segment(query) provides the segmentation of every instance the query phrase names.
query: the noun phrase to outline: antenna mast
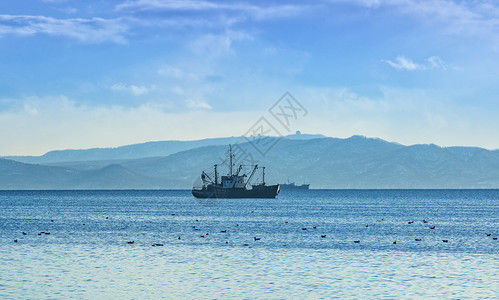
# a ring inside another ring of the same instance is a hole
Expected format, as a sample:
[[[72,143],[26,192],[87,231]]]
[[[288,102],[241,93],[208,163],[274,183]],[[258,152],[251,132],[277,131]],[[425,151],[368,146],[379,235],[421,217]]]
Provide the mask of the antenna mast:
[[[265,167],[262,167],[262,182],[264,186],[265,184]]]
[[[215,179],[215,184],[219,185],[218,184],[218,177],[217,168],[217,164],[214,165]]]
[[[232,166],[233,168],[232,157],[233,159],[232,149],[231,145],[229,145],[229,150],[230,166],[230,174],[228,175],[232,176]]]

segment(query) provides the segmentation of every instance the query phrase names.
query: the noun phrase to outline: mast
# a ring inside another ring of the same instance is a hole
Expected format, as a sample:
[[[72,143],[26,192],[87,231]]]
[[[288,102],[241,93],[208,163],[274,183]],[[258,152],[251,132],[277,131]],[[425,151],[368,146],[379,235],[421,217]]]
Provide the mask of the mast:
[[[229,145],[229,150],[230,166],[230,172],[229,176],[232,176],[232,166],[233,168],[232,157],[233,159],[232,149],[231,145]]]
[[[218,177],[217,168],[217,164],[214,165],[215,179],[215,184],[218,185]]]
[[[265,167],[262,167],[262,184],[265,185]]]
[[[249,177],[244,187],[246,188],[246,187],[251,180],[254,174],[258,167],[258,165],[255,165],[250,176]]]

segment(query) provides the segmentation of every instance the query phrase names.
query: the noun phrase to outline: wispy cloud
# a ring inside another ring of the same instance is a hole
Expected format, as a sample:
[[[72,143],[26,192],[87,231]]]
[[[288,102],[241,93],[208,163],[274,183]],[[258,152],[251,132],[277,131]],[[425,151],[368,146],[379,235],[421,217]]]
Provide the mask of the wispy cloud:
[[[396,61],[385,60],[386,63],[395,68],[401,70],[416,70],[422,67],[414,62],[410,59],[406,58],[402,56],[397,56],[395,60]]]
[[[449,68],[449,66],[443,62],[440,58],[436,56],[432,56],[425,59],[423,63],[417,63],[410,59],[400,55],[393,60],[382,60],[395,69],[412,71],[417,70],[423,70],[438,69],[445,70]]]
[[[188,108],[196,110],[197,109],[212,109],[212,108],[209,104],[202,100],[200,100],[186,99],[185,101],[186,105]]]
[[[343,2],[356,3],[372,9],[380,9],[386,7],[392,8],[404,14],[421,19],[425,22],[437,24],[447,33],[469,35],[495,35],[499,28],[499,9],[495,3],[489,0],[463,1],[441,0],[343,0],[331,0],[328,2]]]
[[[40,0],[41,2],[48,3],[61,3],[69,1],[67,0]]]
[[[158,70],[158,74],[164,76],[173,78],[178,79],[196,79],[197,75],[193,73],[187,72],[177,67],[172,66],[168,65],[165,65]]]
[[[178,140],[199,139],[209,136],[218,136],[222,133],[228,136],[240,134],[253,122],[254,116],[251,112],[241,112],[221,113],[202,108],[171,112],[159,103],[142,103],[138,106],[131,107],[115,106],[87,106],[64,96],[53,97],[13,99],[18,105],[7,111],[0,111],[0,140],[9,141],[0,147],[0,155],[40,155],[48,151],[56,149],[81,149],[95,147],[117,146],[154,140],[163,140],[174,139]],[[227,122],[220,122],[223,118]],[[228,128],[227,123],[233,125]]]
[[[191,44],[191,50],[199,55],[202,55],[206,58],[216,58],[235,54],[232,46],[234,41],[252,40],[254,38],[252,36],[246,33],[237,31],[228,31],[222,34],[207,34],[202,36],[195,40]]]
[[[129,85],[121,83],[117,83],[113,85],[112,84],[111,89],[117,91],[123,91],[131,93],[136,96],[147,94],[150,90],[151,89],[144,86],[130,85]]]
[[[59,19],[45,16],[23,15],[8,15],[4,14],[0,16],[0,36],[9,34],[26,36],[40,34],[44,34],[54,36],[63,36],[73,38],[82,42],[93,43],[107,42],[122,43],[126,42],[125,36],[128,26],[120,19],[111,19],[97,18],[85,19],[81,18],[63,19]]]
[[[137,12],[138,11],[223,11],[242,12],[256,19],[263,19],[277,17],[284,17],[298,14],[310,8],[312,6],[285,4],[287,5],[276,5],[260,6],[252,4],[233,2],[218,3],[207,1],[197,1],[159,0],[135,0],[131,1],[127,1],[116,6],[116,10],[121,11]]]

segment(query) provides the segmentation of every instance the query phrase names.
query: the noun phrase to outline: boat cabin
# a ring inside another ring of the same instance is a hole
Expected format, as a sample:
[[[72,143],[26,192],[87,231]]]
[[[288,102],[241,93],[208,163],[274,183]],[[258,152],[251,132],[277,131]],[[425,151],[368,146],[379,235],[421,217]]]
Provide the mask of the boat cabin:
[[[239,176],[237,175],[234,175],[230,176],[223,176],[221,177],[222,185],[223,188],[244,188],[246,183],[246,175]]]

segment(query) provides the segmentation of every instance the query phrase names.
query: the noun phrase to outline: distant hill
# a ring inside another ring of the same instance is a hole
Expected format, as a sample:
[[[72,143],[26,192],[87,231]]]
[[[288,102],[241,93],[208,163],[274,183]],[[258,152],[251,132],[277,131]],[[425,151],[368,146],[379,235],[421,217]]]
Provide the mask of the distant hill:
[[[119,165],[110,165],[98,170],[90,171],[82,171],[64,167],[48,166],[20,163],[12,160],[0,159],[0,189],[5,190],[35,190],[39,189],[43,190],[52,189],[140,189],[161,188],[161,182],[157,179],[137,174]]]
[[[222,145],[239,142],[244,139],[240,137],[230,137],[228,138],[219,138],[190,141],[157,141],[130,145],[113,148],[96,148],[80,150],[59,150],[51,151],[41,156],[6,156],[2,158],[15,160],[20,162],[31,163],[53,163],[70,162],[89,161],[112,160],[135,159],[139,158],[167,156],[177,152],[208,145]]]
[[[434,145],[418,145],[406,146],[374,138],[355,136],[345,139],[309,136],[308,138],[299,138],[287,137],[279,140],[271,150],[263,157],[250,142],[237,143],[236,162],[241,159],[243,153],[248,153],[253,157],[255,163],[266,166],[266,181],[272,183],[285,182],[288,178],[298,183],[310,183],[312,188],[354,188],[358,189],[371,188],[375,189],[388,188],[499,188],[499,152],[473,147],[441,147]],[[190,188],[197,181],[202,170],[212,171],[214,163],[221,164],[227,150],[227,144],[220,144],[216,143],[182,150],[168,155],[130,159],[109,159],[53,163],[49,164],[28,164],[0,158],[0,189],[137,189]],[[278,138],[270,137],[265,140],[271,144]],[[220,167],[220,173],[227,172]]]
[[[3,158],[26,163],[44,164],[53,163],[91,161],[116,160],[132,159],[167,156],[178,152],[205,146],[218,145],[225,145],[239,143],[243,143],[247,141],[245,137],[230,137],[226,138],[217,138],[189,141],[157,141],[130,145],[113,148],[96,148],[80,150],[61,150],[51,151],[41,156],[4,156]],[[292,139],[308,139],[322,137],[322,135],[298,134],[289,135],[285,138]]]

